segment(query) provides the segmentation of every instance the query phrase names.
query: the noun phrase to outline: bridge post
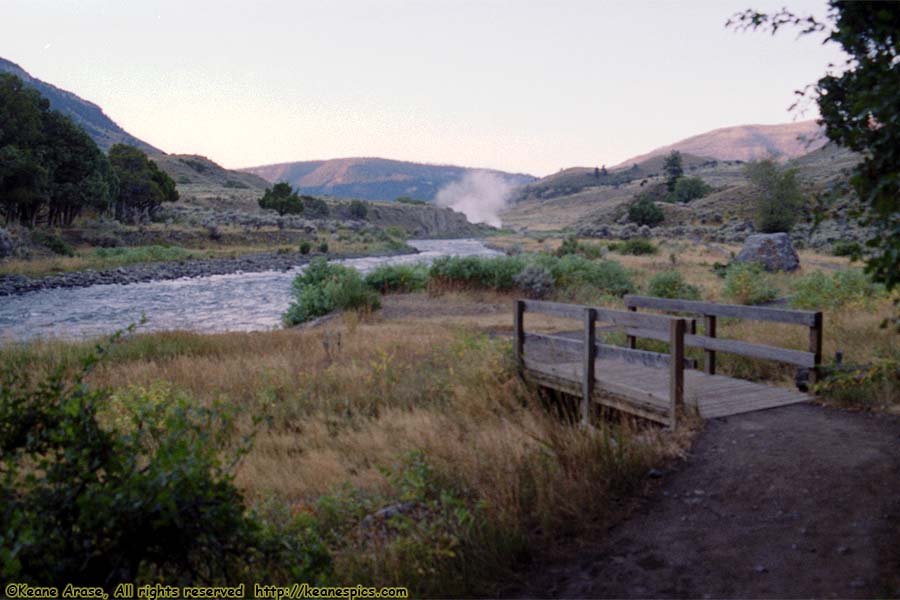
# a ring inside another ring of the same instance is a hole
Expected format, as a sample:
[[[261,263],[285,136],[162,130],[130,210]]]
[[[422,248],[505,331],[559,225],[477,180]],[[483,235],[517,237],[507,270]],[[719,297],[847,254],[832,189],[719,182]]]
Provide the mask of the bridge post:
[[[523,359],[525,335],[524,334],[524,324],[525,302],[522,300],[516,300],[514,306],[514,326],[515,332],[514,351],[516,366],[521,376],[524,370],[524,363]]]
[[[809,332],[809,352],[814,355],[814,362],[815,366],[809,369],[809,374],[808,383],[811,385],[817,382],[818,376],[818,368],[822,361],[823,331],[823,316],[822,312],[816,312],[813,319],[813,323],[810,327]]]
[[[590,424],[591,405],[595,382],[594,366],[596,355],[596,322],[597,314],[595,309],[586,307],[584,312],[583,353],[583,367],[581,417],[582,425],[586,426]]]
[[[705,359],[704,362],[704,372],[710,375],[714,375],[716,370],[716,351],[712,350],[704,350]],[[704,333],[706,337],[716,338],[716,333],[717,317],[714,315],[704,315]]]
[[[636,336],[628,335],[627,338],[627,345],[629,349],[636,349]],[[637,306],[628,306],[627,309],[632,312],[637,312]]]
[[[673,319],[670,324],[670,427],[674,430],[677,425],[678,412],[683,408],[684,402],[684,339],[686,324],[684,319]]]

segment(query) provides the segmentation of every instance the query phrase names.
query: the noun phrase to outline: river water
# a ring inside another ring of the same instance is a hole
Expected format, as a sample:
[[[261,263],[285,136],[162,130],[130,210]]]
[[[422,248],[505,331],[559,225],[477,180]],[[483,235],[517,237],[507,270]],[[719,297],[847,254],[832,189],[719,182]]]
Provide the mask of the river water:
[[[155,281],[125,285],[98,285],[81,288],[59,288],[0,298],[0,342],[48,337],[75,339],[107,334],[137,322],[145,315],[147,320],[140,331],[185,330],[208,332],[267,330],[280,327],[280,317],[291,301],[290,289],[292,281],[302,267],[286,271],[272,271]],[[379,265],[429,262],[440,256],[489,256],[499,254],[476,239],[451,240],[412,240],[407,243],[419,250],[419,254],[385,257],[371,257],[336,261],[365,273]]]

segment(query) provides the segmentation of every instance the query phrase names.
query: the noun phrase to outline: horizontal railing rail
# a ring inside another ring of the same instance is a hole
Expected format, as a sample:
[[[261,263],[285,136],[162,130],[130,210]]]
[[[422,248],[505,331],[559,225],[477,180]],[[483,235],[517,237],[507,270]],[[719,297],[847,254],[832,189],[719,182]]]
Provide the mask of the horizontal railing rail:
[[[770,360],[809,369],[809,380],[815,381],[817,369],[822,363],[823,318],[821,312],[813,311],[738,305],[699,301],[661,298],[633,295],[625,295],[624,301],[628,309],[636,314],[638,308],[699,315],[704,319],[704,335],[697,335],[694,327],[685,338],[685,346],[704,349],[704,372],[715,375],[716,369],[716,352],[724,352],[754,358]],[[782,323],[805,326],[809,329],[808,350],[804,351],[736,340],[718,338],[716,333],[718,317],[742,319]],[[640,337],[666,341],[665,337],[647,327],[635,327],[628,330],[629,347],[635,348],[635,338]]]

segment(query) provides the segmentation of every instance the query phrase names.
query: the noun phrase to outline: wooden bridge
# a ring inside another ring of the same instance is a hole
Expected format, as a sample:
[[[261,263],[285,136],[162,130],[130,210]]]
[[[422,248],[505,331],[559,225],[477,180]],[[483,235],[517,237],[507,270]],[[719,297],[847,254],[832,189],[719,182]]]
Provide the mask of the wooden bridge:
[[[807,370],[809,381],[815,381],[816,369],[821,363],[823,325],[821,312],[791,310],[628,295],[624,299],[627,310],[622,310],[519,299],[515,304],[515,354],[521,373],[529,382],[581,397],[581,419],[587,424],[594,402],[675,428],[686,406],[696,410],[702,418],[714,418],[807,401],[811,398],[807,393],[716,374],[716,354],[723,352],[790,364]],[[716,337],[717,321],[719,317],[786,323],[809,328],[809,351],[801,351]],[[549,335],[526,332],[525,317],[531,314],[577,319],[583,322],[582,330]],[[628,347],[597,343],[597,322],[606,323],[603,330],[624,330]],[[668,343],[669,353],[652,352],[635,348],[638,337]],[[700,316],[704,325],[703,335],[697,334],[697,318],[637,312],[640,308]],[[685,347],[703,349],[703,371],[697,369],[697,362],[685,358]]]

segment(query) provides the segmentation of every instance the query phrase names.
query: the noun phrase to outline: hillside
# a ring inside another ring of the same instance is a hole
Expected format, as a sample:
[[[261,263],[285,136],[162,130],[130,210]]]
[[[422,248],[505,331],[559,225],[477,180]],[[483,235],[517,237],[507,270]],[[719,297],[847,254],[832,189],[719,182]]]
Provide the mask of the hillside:
[[[795,158],[806,154],[824,146],[827,140],[822,134],[820,126],[813,120],[799,122],[773,125],[742,125],[717,129],[685,139],[624,161],[620,165],[625,166],[645,161],[650,158],[667,154],[674,150],[699,156],[723,160],[737,160],[748,161],[773,155],[785,159]]]
[[[519,202],[530,199],[549,199],[569,196],[593,188],[601,189],[606,188],[616,189],[635,181],[640,181],[660,174],[663,168],[664,156],[660,156],[610,169],[605,174],[593,167],[576,167],[568,168],[534,181],[518,189],[514,201]],[[684,167],[689,170],[716,164],[719,161],[684,153],[682,160]]]
[[[531,191],[501,215],[503,226],[533,231],[548,231],[570,230],[597,237],[632,237],[639,233],[626,217],[627,205],[646,187],[662,183],[661,157],[654,157],[623,169],[612,169],[610,173],[633,171],[642,175],[619,185],[586,185],[567,193],[574,183],[594,178],[592,169],[568,169],[533,183],[524,189]],[[685,155],[685,174],[700,177],[714,189],[709,195],[685,205],[659,203],[665,214],[665,220],[660,226],[639,234],[666,237],[705,239],[735,242],[742,241],[752,230],[752,214],[756,193],[745,178],[743,161],[702,160]],[[828,209],[823,222],[813,228],[812,207],[817,198],[845,183],[858,157],[850,152],[830,144],[791,161],[798,170],[798,179],[810,205],[794,232],[795,240],[814,247],[826,247],[838,239],[861,239],[861,231],[847,215],[852,201],[838,192]]]
[[[458,180],[466,173],[480,170],[457,166],[424,164],[377,158],[343,158],[328,160],[284,163],[246,168],[242,171],[260,176],[270,182],[286,181],[303,193],[317,195],[374,200],[393,200],[400,196],[408,196],[424,200],[433,200],[437,192],[447,184]],[[498,171],[488,171],[500,176],[513,185],[519,186],[534,180],[533,176],[525,174],[515,174]]]
[[[121,143],[132,145],[152,154],[161,154],[160,150],[128,133],[106,115],[99,106],[81,98],[75,94],[35,78],[18,65],[0,57],[0,73],[9,73],[15,75],[28,85],[36,89],[49,101],[52,108],[68,116],[85,130],[104,152],[114,144]]]
[[[154,161],[181,186],[190,184],[212,186],[218,186],[231,189],[246,189],[263,190],[270,185],[267,181],[251,173],[229,170],[224,168],[206,157],[197,155],[182,155],[175,154],[169,155],[153,156]]]

